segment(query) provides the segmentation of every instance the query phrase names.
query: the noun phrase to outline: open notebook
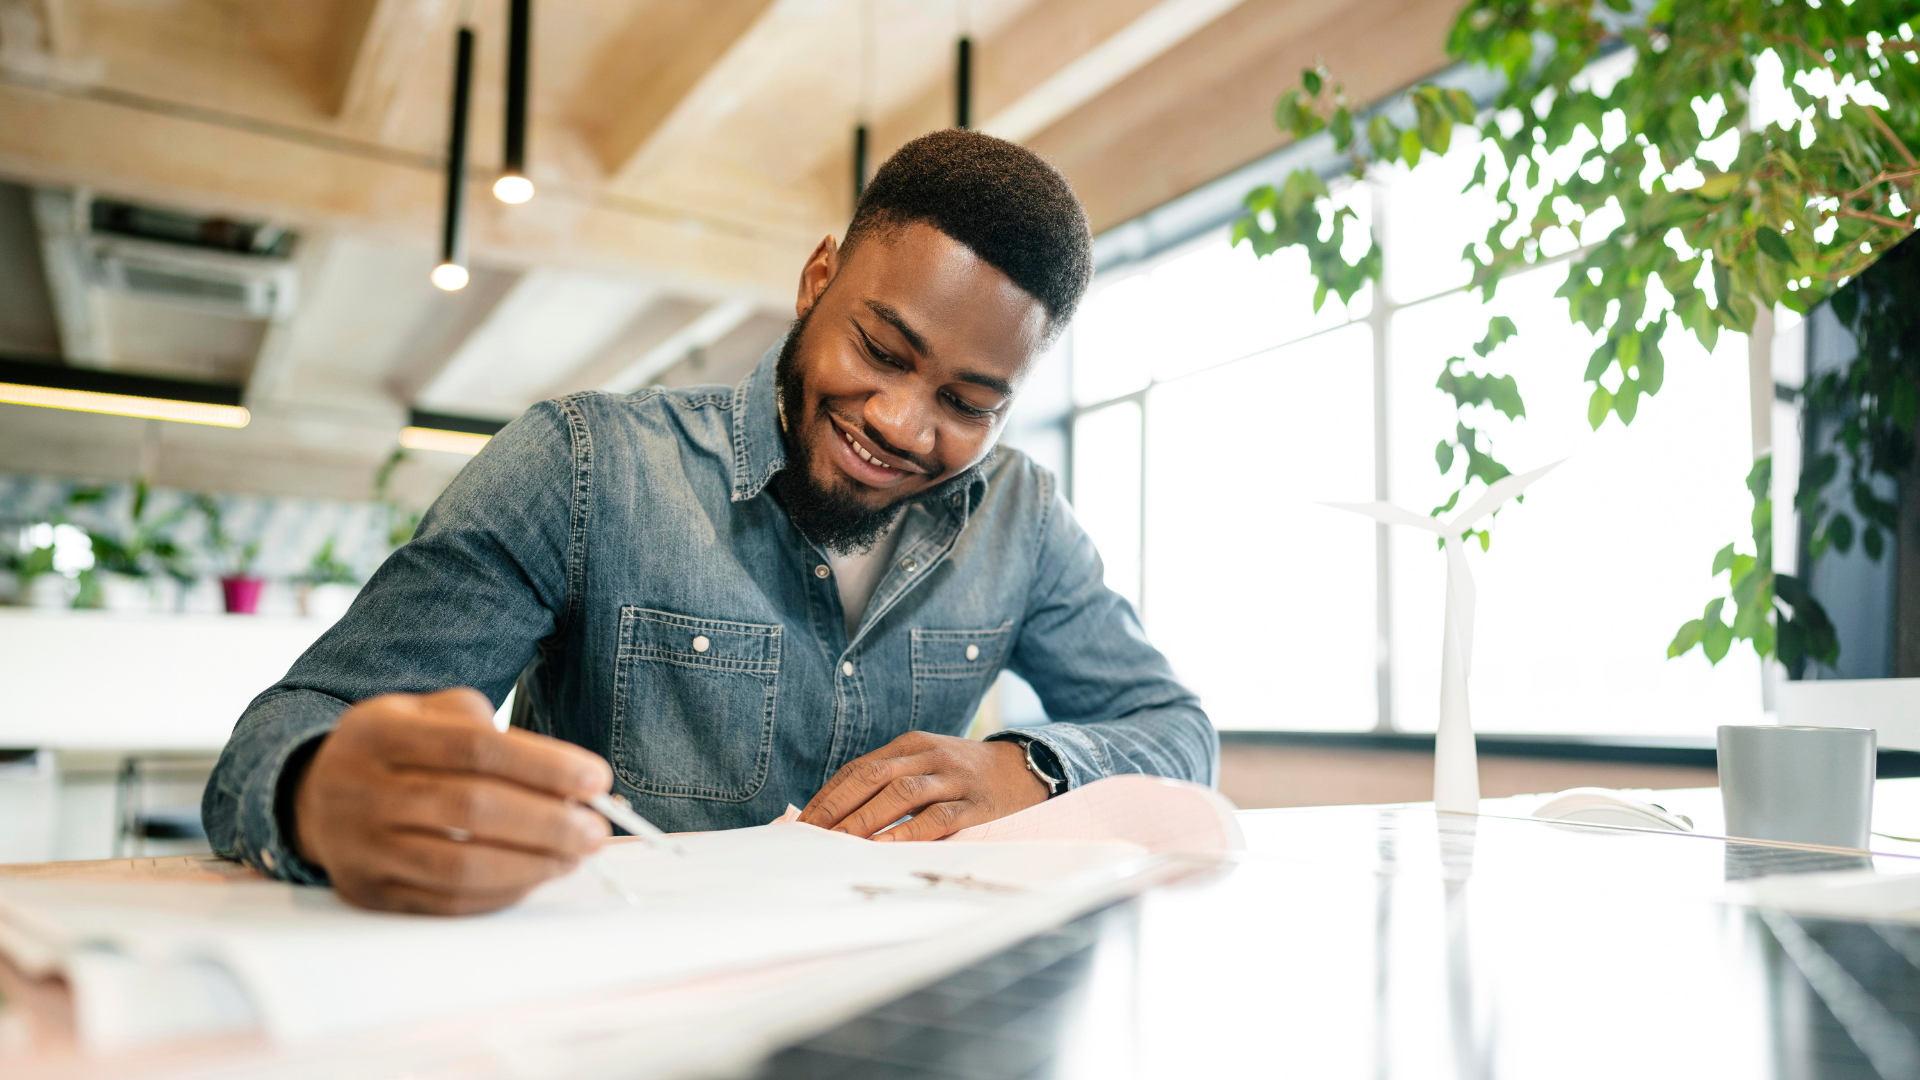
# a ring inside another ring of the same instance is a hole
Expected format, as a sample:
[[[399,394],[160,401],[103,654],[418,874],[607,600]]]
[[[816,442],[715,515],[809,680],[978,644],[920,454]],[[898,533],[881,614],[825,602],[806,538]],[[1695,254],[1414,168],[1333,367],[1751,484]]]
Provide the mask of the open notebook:
[[[1211,788],[1185,781],[1130,773],[1103,779],[1006,817],[959,831],[945,840],[951,842],[1085,841],[1110,840],[1136,844],[1155,855],[1174,853],[1214,855],[1244,849],[1244,840],[1231,802]],[[791,805],[775,823],[796,822],[803,811]]]
[[[958,934],[1031,909],[1081,911],[1121,894],[1168,850],[1219,851],[1239,845],[1230,806],[1206,788],[1124,776],[1099,783],[954,838],[965,842],[877,844],[795,823],[677,837],[683,856],[637,843],[615,845],[511,909],[479,917],[441,918],[368,912],[344,905],[331,891],[263,881],[172,883],[44,879],[0,882],[0,948],[28,975],[63,974],[71,986],[79,1037],[91,1049],[118,1049],[200,1035],[261,1029],[279,1041],[293,1042],[619,987],[670,985],[701,976]]]

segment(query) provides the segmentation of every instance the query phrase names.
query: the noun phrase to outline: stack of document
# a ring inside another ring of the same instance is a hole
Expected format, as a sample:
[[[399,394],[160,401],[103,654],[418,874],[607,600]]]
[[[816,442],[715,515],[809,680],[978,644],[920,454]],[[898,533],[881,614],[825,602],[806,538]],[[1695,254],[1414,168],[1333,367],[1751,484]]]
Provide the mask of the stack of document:
[[[875,843],[795,823],[675,837],[678,852],[641,843],[612,844],[569,876],[542,887],[513,908],[480,917],[446,918],[370,912],[349,907],[327,890],[265,881],[234,883],[0,879],[0,950],[29,976],[63,975],[72,990],[76,1031],[89,1049],[114,1050],[196,1036],[257,1030],[290,1043],[621,987],[654,985],[968,932],[1040,908],[1063,913],[1089,909],[1127,891],[1170,843],[1163,830],[1137,844],[1103,836],[1054,839],[1087,811],[1062,797],[1038,821],[1014,822],[1019,842]],[[1161,794],[1162,823],[1190,834],[1203,814],[1191,790]],[[1201,838],[1195,846],[1218,849],[1217,838]]]

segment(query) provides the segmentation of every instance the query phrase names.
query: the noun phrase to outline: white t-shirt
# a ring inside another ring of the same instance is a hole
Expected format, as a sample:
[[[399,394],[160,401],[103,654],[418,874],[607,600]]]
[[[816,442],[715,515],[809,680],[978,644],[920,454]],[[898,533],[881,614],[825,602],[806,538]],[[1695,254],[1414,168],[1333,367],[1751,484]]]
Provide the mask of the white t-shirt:
[[[846,621],[846,629],[849,640],[853,637],[865,614],[877,586],[884,576],[896,550],[904,515],[903,511],[873,547],[863,554],[842,555],[829,549],[827,554],[834,574]]]

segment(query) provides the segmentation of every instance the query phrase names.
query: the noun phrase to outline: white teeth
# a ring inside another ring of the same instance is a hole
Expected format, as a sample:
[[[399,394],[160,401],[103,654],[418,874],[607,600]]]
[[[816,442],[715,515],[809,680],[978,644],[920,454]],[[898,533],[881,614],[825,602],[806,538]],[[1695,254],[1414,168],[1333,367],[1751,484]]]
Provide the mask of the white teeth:
[[[843,431],[843,435],[849,444],[862,459],[878,468],[887,469],[893,468],[878,460],[848,432]]]

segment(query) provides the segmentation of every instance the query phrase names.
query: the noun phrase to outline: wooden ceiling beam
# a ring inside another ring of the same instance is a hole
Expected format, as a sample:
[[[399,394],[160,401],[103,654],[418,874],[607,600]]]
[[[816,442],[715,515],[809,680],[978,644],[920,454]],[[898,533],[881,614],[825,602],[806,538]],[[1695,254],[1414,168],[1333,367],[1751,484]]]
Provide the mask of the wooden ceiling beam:
[[[38,185],[75,186],[207,212],[261,216],[297,227],[357,227],[415,236],[423,246],[431,243],[438,225],[442,178],[431,162],[360,152],[351,144],[302,138],[136,108],[87,96],[0,84],[0,172]],[[791,295],[793,275],[817,237],[679,214],[670,208],[582,192],[549,191],[523,207],[506,207],[482,196],[482,184],[473,192],[469,239],[473,259],[502,266],[552,266],[646,274],[662,284],[680,283],[705,294],[757,295],[776,305]]]
[[[333,114],[352,132],[381,141],[391,141],[396,133],[392,131],[406,85],[420,65],[425,49],[447,49],[455,14],[450,0],[344,0],[338,20],[339,33],[333,47]]]
[[[77,50],[77,30],[69,0],[0,0],[0,60],[14,65],[37,57],[55,61],[73,58]]]
[[[625,175],[638,168],[648,147],[680,105],[771,6],[772,0],[704,0],[698,3],[658,0],[638,6],[622,27],[607,38],[570,107],[573,122],[609,176]]]
[[[1457,14],[1458,0],[1246,0],[1242,4],[1030,139],[1027,144],[1066,173],[1086,206],[1095,232],[1125,221],[1279,148],[1290,140],[1274,126],[1271,110],[1280,93],[1299,84],[1300,72],[1323,58],[1356,104],[1378,100],[1448,65],[1443,43]]]
[[[999,29],[990,39],[976,43],[973,59],[974,116],[996,119],[1018,114],[1019,103],[1074,63],[1159,8],[1185,0],[1038,0]],[[875,165],[914,137],[951,126],[955,115],[951,78],[938,79],[910,103],[893,111],[873,126],[871,137]],[[850,164],[843,153],[826,159],[825,166],[845,190],[851,190]]]

